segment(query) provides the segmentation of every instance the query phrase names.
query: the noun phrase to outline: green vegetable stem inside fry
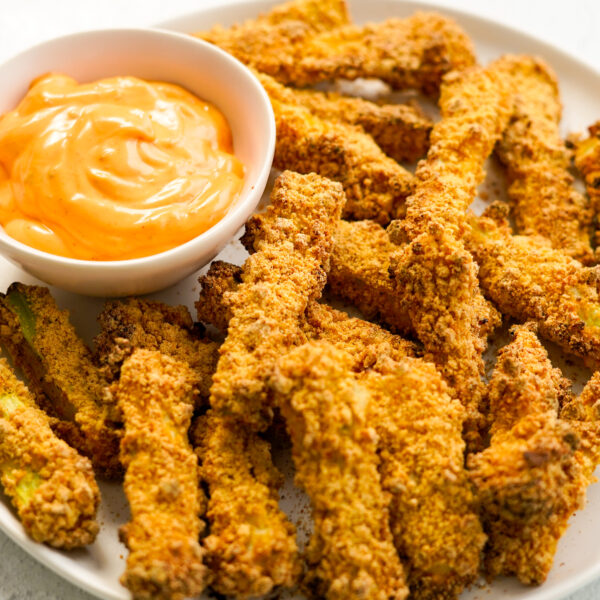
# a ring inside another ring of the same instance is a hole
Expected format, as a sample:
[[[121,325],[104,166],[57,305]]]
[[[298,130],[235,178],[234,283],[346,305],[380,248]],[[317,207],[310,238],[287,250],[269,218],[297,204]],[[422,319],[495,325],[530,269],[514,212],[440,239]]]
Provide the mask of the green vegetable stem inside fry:
[[[23,334],[28,343],[33,347],[33,340],[35,336],[36,328],[36,320],[35,315],[31,309],[25,297],[17,291],[12,291],[6,296],[9,303],[18,317]]]

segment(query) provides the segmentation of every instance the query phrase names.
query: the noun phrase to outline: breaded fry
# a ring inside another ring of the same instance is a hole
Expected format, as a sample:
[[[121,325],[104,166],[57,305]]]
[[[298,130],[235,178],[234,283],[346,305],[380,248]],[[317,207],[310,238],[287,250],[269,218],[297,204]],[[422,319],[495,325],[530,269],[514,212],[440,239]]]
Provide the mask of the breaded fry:
[[[500,351],[488,392],[492,436],[490,447],[479,454],[469,456],[468,464],[482,504],[484,524],[489,537],[485,561],[489,577],[514,574],[524,583],[542,583],[551,568],[558,540],[565,531],[569,517],[582,503],[589,477],[583,470],[575,451],[579,440],[577,434],[568,422],[558,419],[559,401],[569,386],[558,370],[553,368],[535,334],[535,324],[530,323],[512,328],[514,340]]]
[[[424,155],[428,147],[428,141],[432,123],[421,111],[409,105],[397,104],[379,104],[357,97],[346,96],[332,92],[323,92],[315,90],[298,90],[284,86],[266,74],[255,72],[256,75],[271,98],[285,104],[303,106],[320,119],[359,126],[368,134],[372,136],[375,141],[386,154],[397,161],[415,161]]]
[[[217,26],[206,32],[199,32],[194,35],[220,47],[245,63],[282,81],[289,81],[295,69],[298,49],[310,38],[321,32],[326,32],[349,23],[345,0],[294,0],[274,7],[269,13],[228,28]]]
[[[192,384],[196,398],[195,406],[200,407],[208,398],[211,384],[218,357],[218,344],[202,336],[195,326],[187,308],[183,306],[169,306],[163,303],[131,298],[122,301],[116,300],[107,301],[98,318],[102,331],[95,339],[97,360],[111,381],[117,379],[123,362],[128,355],[136,349],[156,350],[188,365],[193,376]]]
[[[406,219],[390,224],[390,234],[393,242],[400,245],[408,243],[427,230],[430,223],[441,223],[459,239],[463,231],[465,212],[475,199],[477,186],[485,179],[484,163],[507,126],[513,105],[509,78],[505,71],[506,58],[502,58],[485,68],[473,67],[462,72],[454,72],[444,78],[439,102],[442,119],[433,126],[430,137],[430,146],[426,160],[420,162],[415,175],[416,189],[406,202]]]
[[[584,178],[587,192],[589,197],[592,214],[596,228],[595,235],[595,245],[600,246],[600,233],[599,229],[600,217],[600,120],[589,127],[589,137],[581,142],[577,143],[575,153],[575,165]]]
[[[129,589],[134,599],[181,599],[201,593],[206,584],[206,567],[202,564],[203,552],[198,539],[204,525],[199,516],[204,510],[203,497],[199,487],[197,459],[189,443],[187,436],[193,409],[193,400],[189,369],[186,365],[156,351],[137,349],[123,364],[119,381],[113,385],[112,391],[123,415],[124,433],[121,444],[120,458],[126,470],[124,488],[131,508],[132,520],[120,529],[120,536],[130,551],[121,583]]]
[[[360,77],[381,79],[395,89],[415,88],[429,95],[436,95],[444,75],[453,70],[462,70],[475,64],[474,50],[470,39],[453,20],[433,12],[418,12],[405,19],[393,18],[380,23],[368,24],[363,26],[347,25],[327,29],[315,36],[306,38],[296,45],[296,61],[280,80],[285,83],[302,86],[339,78],[354,79]]]
[[[274,162],[275,169],[289,169],[302,173],[317,173],[332,180],[342,183],[347,200],[343,212],[344,217],[355,219],[372,219],[384,224],[404,213],[404,200],[412,192],[413,176],[393,159],[385,155],[373,139],[359,127],[322,119],[303,106],[287,103],[275,97],[272,85],[270,92],[276,123],[277,135]]]
[[[96,519],[96,513],[100,498],[90,461],[82,456],[52,433],[47,415],[37,407],[34,398],[12,372],[5,359],[0,359],[0,481],[5,493],[9,496],[28,535],[37,542],[43,542],[58,548],[70,549],[93,543],[99,528]]]
[[[386,232],[382,227],[371,221],[348,222],[341,221],[336,232],[334,249],[331,258],[331,267],[328,279],[328,287],[333,294],[354,304],[367,318],[383,321],[394,330],[406,334],[412,332],[412,325],[408,313],[398,300],[393,280],[389,273],[391,256],[397,251],[397,246],[391,243]],[[476,334],[484,340],[501,324],[501,316],[477,289],[474,303],[477,307]]]
[[[219,593],[240,598],[267,594],[277,586],[290,587],[298,580],[301,569],[295,538],[295,529],[278,506],[278,489],[282,484],[282,477],[272,464],[269,444],[246,427],[231,419],[223,418],[212,410],[198,418],[192,429],[192,439],[201,463],[201,477],[208,484],[210,492],[207,514],[210,525],[210,533],[203,542],[206,553],[205,561],[212,573],[211,585]]]
[[[461,436],[465,412],[461,404],[449,396],[447,386],[432,364],[413,358],[405,358],[396,363],[392,361],[379,365],[378,372],[370,371],[363,379],[373,395],[369,421],[375,428],[380,439],[379,446],[383,487],[391,493],[390,522],[396,547],[408,570],[408,580],[412,598],[423,600],[456,599],[465,586],[477,579],[481,551],[486,539],[479,521],[474,493],[464,467],[465,444]]]
[[[467,409],[465,432],[469,450],[477,446],[482,422],[479,406],[483,393],[483,352],[486,345],[477,334],[479,317],[477,267],[472,257],[464,247],[461,238],[465,225],[465,211],[475,198],[477,186],[484,177],[483,165],[508,121],[511,105],[507,81],[501,70],[502,59],[484,69],[476,67],[445,77],[439,102],[443,118],[433,127],[427,159],[419,163],[416,174],[417,185],[414,194],[406,200],[407,214],[405,220],[392,222],[388,231],[393,242],[405,246],[390,259],[390,271],[395,279],[398,301],[403,311],[408,315],[415,333],[425,346],[425,358],[438,366],[454,392]]]
[[[425,348],[424,359],[436,363],[451,389],[451,393],[460,399],[467,412],[464,424],[468,451],[475,449],[482,443],[480,437],[484,423],[480,410],[480,405],[484,389],[482,378],[484,367],[482,356],[487,342],[478,335],[479,310],[481,303],[476,302],[478,288],[477,267],[473,259],[458,239],[440,223],[433,223],[427,232],[418,236],[413,242],[391,257],[390,272],[394,275],[398,301],[402,310],[408,314],[413,329]]]
[[[344,195],[340,185],[313,174],[305,176],[285,171],[276,181],[271,198],[271,204],[265,214],[255,216],[249,221],[244,241],[247,246],[252,245],[255,252],[245,262],[242,274],[242,282],[230,299],[231,316],[227,337],[220,349],[220,356],[211,391],[210,405],[220,413],[232,415],[254,428],[260,429],[268,426],[272,414],[265,383],[276,360],[289,349],[306,340],[298,323],[310,299],[318,298],[325,283],[333,241],[333,233],[337,225],[344,200]]]
[[[593,262],[593,252],[590,245],[592,215],[587,199],[573,187],[573,178],[568,170],[570,165],[570,153],[560,135],[558,127],[561,115],[561,106],[557,79],[550,67],[540,59],[528,56],[505,57],[504,67],[512,81],[516,95],[513,115],[495,151],[506,168],[510,185],[508,191],[511,203],[511,210],[519,233],[527,235],[539,235],[548,239],[553,247],[586,264]]]
[[[368,390],[356,382],[349,368],[353,360],[346,353],[326,343],[311,342],[293,351],[279,361],[272,378],[277,404],[281,409],[293,444],[292,452],[296,469],[295,482],[305,489],[311,499],[314,530],[306,551],[308,570],[304,580],[305,591],[314,598],[372,600],[405,599],[408,594],[402,567],[394,547],[388,521],[388,498],[382,489],[378,469],[377,436],[368,419],[370,399]]]
[[[350,317],[345,313],[334,309],[327,305],[316,302],[310,302],[306,310],[305,318],[306,335],[312,339],[324,340],[351,355],[353,362],[351,367],[353,371],[361,372],[370,369],[377,369],[379,364],[388,360],[397,361],[404,357],[417,355],[417,349],[413,343],[399,336],[395,335],[375,324],[358,318]]]
[[[377,363],[390,359],[396,361],[407,356],[414,356],[417,351],[413,343],[393,334],[377,325],[361,319],[352,317],[327,305],[314,301],[310,301],[300,325],[308,340],[324,340],[349,353],[353,357],[352,371],[361,371],[371,368],[376,368]],[[241,267],[215,260],[206,275],[198,279],[202,287],[197,307],[199,319],[212,324],[225,332],[231,317],[230,304],[231,293],[236,290],[241,281]]]
[[[95,468],[105,477],[118,477],[122,471],[118,456],[120,435],[118,411],[103,399],[103,392],[106,381],[99,370],[93,363],[90,351],[77,335],[69,320],[68,312],[59,310],[47,288],[14,283],[0,299],[0,340],[12,357],[15,364],[23,370],[40,407],[59,420],[57,428],[69,443],[91,459]]]
[[[579,445],[575,455],[579,462],[583,474],[587,479],[588,483],[593,483],[595,479],[593,474],[600,462],[600,372],[596,372],[587,383],[582,392],[578,397],[571,396],[562,406],[560,412],[560,418],[567,422],[576,432],[579,437]]]
[[[586,268],[560,251],[551,248],[548,241],[543,238],[532,236],[512,236],[507,221],[502,221],[502,215],[498,206],[495,217],[499,224],[487,217],[468,217],[471,228],[465,237],[465,243],[479,265],[479,281],[486,296],[492,300],[502,312],[522,321],[532,320],[539,324],[539,331],[542,336],[562,346],[565,350],[583,358],[589,366],[600,365],[600,300],[598,296],[598,268]]]

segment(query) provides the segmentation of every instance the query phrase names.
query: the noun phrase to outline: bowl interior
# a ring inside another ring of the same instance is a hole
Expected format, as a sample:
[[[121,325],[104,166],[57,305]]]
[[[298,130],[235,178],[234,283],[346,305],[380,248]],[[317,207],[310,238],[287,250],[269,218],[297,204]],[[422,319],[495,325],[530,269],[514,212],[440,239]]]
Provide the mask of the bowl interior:
[[[33,79],[48,72],[60,72],[72,76],[81,84],[112,76],[133,76],[149,80],[164,81],[179,84],[199,97],[216,105],[225,115],[232,130],[235,154],[247,165],[245,192],[252,185],[261,169],[261,157],[269,135],[269,114],[256,90],[256,85],[243,65],[222,51],[193,37],[157,29],[118,29],[78,33],[46,42],[32,48],[12,59],[0,67],[0,114],[15,107],[26,93]]]

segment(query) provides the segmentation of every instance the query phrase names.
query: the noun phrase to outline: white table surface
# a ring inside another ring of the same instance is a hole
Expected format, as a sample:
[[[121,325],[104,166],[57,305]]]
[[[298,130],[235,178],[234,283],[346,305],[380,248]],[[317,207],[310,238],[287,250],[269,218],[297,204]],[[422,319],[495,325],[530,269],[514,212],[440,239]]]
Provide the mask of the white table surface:
[[[201,7],[218,4],[220,0],[0,0],[0,62],[39,41],[83,29],[113,26],[144,26],[197,10]],[[567,51],[600,70],[600,3],[592,0],[520,0],[484,1],[480,0],[430,0],[437,4],[467,11],[525,31]],[[0,600],[91,600],[92,597],[69,584],[33,560],[4,535],[0,532]],[[600,598],[600,580],[569,596],[567,600],[595,600]]]

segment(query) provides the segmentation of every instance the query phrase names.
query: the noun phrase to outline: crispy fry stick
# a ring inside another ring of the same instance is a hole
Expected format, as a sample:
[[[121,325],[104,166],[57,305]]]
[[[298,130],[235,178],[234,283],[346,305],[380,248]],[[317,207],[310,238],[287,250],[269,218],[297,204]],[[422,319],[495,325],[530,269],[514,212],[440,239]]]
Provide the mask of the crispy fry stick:
[[[395,544],[408,569],[408,579],[412,599],[456,599],[461,591],[477,577],[481,552],[485,539],[478,516],[474,493],[464,466],[465,444],[461,436],[465,412],[461,404],[449,396],[447,386],[432,364],[413,358],[405,358],[398,361],[379,365],[378,372],[370,371],[363,378],[373,395],[369,421],[373,424],[380,438],[382,485],[391,495],[390,522]]]
[[[388,522],[387,498],[382,489],[378,470],[377,437],[368,420],[370,398],[367,390],[355,381],[350,368],[353,359],[342,351],[322,342],[312,342],[293,351],[279,361],[271,380],[293,444],[292,452],[296,469],[296,482],[306,490],[311,499],[314,524],[314,531],[306,552],[308,571],[303,584],[309,594],[317,598],[374,600],[403,599],[408,595],[402,567],[394,548]]]
[[[100,498],[90,461],[82,456],[52,433],[47,415],[37,407],[33,397],[26,388],[14,375],[5,359],[0,359],[0,479],[5,493],[9,496],[28,535],[37,542],[43,542],[58,548],[72,549],[92,543],[98,531],[96,513]]]
[[[563,404],[560,411],[560,418],[568,422],[571,427],[577,432],[580,438],[580,443],[576,455],[580,460],[580,464],[583,472],[590,482],[594,481],[593,474],[596,468],[600,463],[600,372],[595,372],[578,397],[569,397]]]
[[[560,251],[552,249],[546,239],[532,236],[511,236],[508,222],[502,219],[502,214],[495,214],[498,224],[490,218],[470,216],[471,231],[465,236],[465,243],[479,264],[479,280],[484,292],[504,313],[522,321],[532,320],[539,324],[539,331],[542,336],[558,344],[568,351],[583,358],[589,366],[600,365],[600,301],[597,288],[598,274],[597,269],[586,268]]]
[[[409,333],[413,330],[408,313],[398,300],[393,280],[389,274],[390,260],[397,247],[391,243],[385,229],[370,221],[349,222],[341,221],[337,229],[334,250],[331,257],[331,267],[328,279],[328,285],[333,294],[354,304],[369,319],[381,320],[393,329],[402,333]],[[477,289],[477,295],[474,302],[477,308],[476,334],[484,340],[501,324],[501,316]]]
[[[265,214],[257,216],[248,222],[245,244],[253,243],[256,253],[248,258],[243,268],[242,282],[231,298],[231,318],[226,339],[220,349],[220,356],[211,391],[210,405],[220,413],[232,415],[256,429],[265,428],[270,422],[272,409],[269,405],[265,383],[275,362],[286,350],[305,340],[298,322],[309,300],[318,297],[325,282],[333,240],[333,233],[338,222],[344,198],[340,185],[313,174],[305,176],[285,171],[276,181],[271,198],[272,202]]]
[[[297,48],[302,46],[305,41],[311,37],[349,23],[345,0],[295,0],[277,6],[268,13],[229,28],[217,26],[207,32],[199,32],[193,35],[219,46],[243,62],[282,81],[289,80],[295,70]]]
[[[227,29],[216,27],[208,32],[200,32],[195,35],[219,46],[243,62],[274,77],[282,83],[303,86],[338,78],[354,79],[361,77],[381,79],[396,89],[417,88],[427,94],[435,95],[439,89],[442,78],[450,70],[461,70],[475,64],[474,48],[470,40],[454,21],[435,13],[419,12],[406,19],[390,19],[382,23],[357,26],[350,24],[345,3],[338,0],[300,0],[278,6],[270,13]]]
[[[477,266],[463,244],[461,238],[465,225],[465,211],[475,198],[476,188],[484,176],[483,165],[508,122],[511,106],[507,77],[502,73],[502,59],[484,69],[476,67],[446,77],[441,91],[440,104],[442,118],[432,129],[430,147],[426,160],[420,162],[416,174],[417,185],[414,194],[406,200],[407,214],[405,220],[392,222],[388,231],[393,242],[405,246],[390,260],[390,272],[394,274],[399,304],[409,317],[416,335],[424,344],[426,351],[425,358],[437,364],[451,388],[467,409],[465,432],[469,450],[480,443],[479,433],[483,424],[479,408],[483,392],[483,354],[485,344],[478,335],[478,295]]]
[[[539,59],[527,56],[515,56],[505,58],[504,65],[516,91],[515,110],[496,150],[498,156],[506,167],[510,185],[508,192],[511,202],[511,209],[519,233],[527,235],[540,235],[548,239],[553,247],[586,264],[593,262],[593,252],[590,245],[592,215],[587,199],[573,188],[573,177],[569,174],[570,155],[561,137],[558,129],[561,113],[561,106],[557,79],[550,67]]]
[[[313,114],[321,119],[358,126],[371,136],[386,154],[397,161],[415,161],[427,152],[429,135],[432,125],[431,121],[419,110],[409,105],[395,104],[379,104],[357,97],[345,96],[336,93],[313,90],[298,90],[284,86],[268,75],[259,72],[255,73],[271,98],[285,104],[303,106]]]
[[[484,387],[481,379],[484,366],[482,356],[487,342],[478,335],[480,302],[476,302],[478,288],[477,267],[471,256],[464,247],[441,223],[433,223],[427,232],[417,237],[413,242],[391,257],[390,272],[394,275],[398,301],[402,310],[409,316],[413,329],[425,348],[424,358],[437,365],[451,389],[452,394],[459,398],[467,410],[464,434],[468,451],[479,448],[484,424],[480,408]]]
[[[557,369],[553,369],[546,352],[535,335],[535,326],[531,323],[513,328],[514,340],[500,351],[488,394],[492,423],[490,448],[468,458],[468,464],[482,503],[484,523],[489,537],[486,553],[486,570],[490,576],[515,574],[522,583],[542,583],[551,567],[558,540],[565,531],[569,517],[581,504],[590,478],[583,470],[575,451],[578,444],[578,436],[569,423],[558,419],[559,400],[569,386]]]
[[[462,72],[449,74],[444,80],[439,101],[442,119],[434,125],[430,138],[431,143],[426,160],[420,162],[416,172],[416,190],[406,201],[406,219],[391,224],[390,234],[395,244],[409,243],[427,230],[429,225],[434,222],[443,223],[445,228],[460,238],[464,229],[464,214],[476,197],[476,188],[485,178],[484,163],[507,126],[513,104],[510,92],[510,80],[505,71],[506,58],[502,58],[485,68],[474,67]]]
[[[389,359],[396,361],[407,356],[413,356],[417,353],[414,344],[397,335],[393,334],[373,323],[352,317],[327,305],[310,300],[301,324],[302,328],[308,340],[324,340],[349,353],[354,361],[351,370],[360,371],[370,368],[375,368],[376,364]],[[241,267],[219,261],[214,261],[207,274],[200,278],[202,288],[197,306],[199,319],[212,324],[225,332],[231,317],[230,304],[231,292],[235,292],[241,281]]]
[[[274,166],[280,169],[289,169],[302,173],[315,173],[342,183],[347,199],[343,213],[346,218],[361,219],[372,219],[384,224],[403,214],[405,198],[412,192],[413,176],[381,150],[374,140],[359,127],[320,118],[304,107],[281,99],[274,92],[278,89],[276,84],[268,87],[275,116],[277,133]]]
[[[192,430],[192,439],[201,463],[201,476],[210,488],[207,516],[211,526],[209,535],[204,539],[205,559],[213,577],[211,585],[219,593],[240,598],[267,594],[277,586],[290,587],[298,580],[301,569],[295,538],[295,529],[278,506],[278,489],[282,483],[281,475],[272,464],[269,444],[239,422],[225,418],[210,410],[206,415],[198,418]]]
[[[345,25],[319,34],[298,45],[298,58],[288,79],[282,82],[302,86],[336,78],[354,79],[361,77],[381,79],[395,89],[415,88],[429,95],[437,95],[444,75],[452,70],[461,71],[476,63],[473,46],[469,38],[453,20],[433,12],[418,12],[410,17],[403,19],[392,18],[380,23],[368,24],[363,26]]]
[[[193,376],[192,384],[194,388],[197,407],[205,403],[208,398],[210,387],[218,356],[218,344],[202,337],[195,327],[187,308],[183,306],[171,306],[158,302],[130,298],[123,301],[112,300],[107,302],[98,319],[101,326],[101,332],[95,339],[98,361],[104,368],[109,380],[117,380],[123,360],[137,348],[156,350],[188,365]]]
[[[90,351],[78,337],[69,320],[67,311],[59,310],[47,288],[26,285],[15,283],[10,286],[6,295],[0,298],[0,340],[10,353],[16,365],[23,370],[39,405],[62,422],[57,427],[65,434],[67,441],[92,460],[95,468],[104,476],[117,477],[122,471],[118,456],[120,432],[116,424],[119,417],[115,408],[103,400],[103,388],[107,384],[99,369],[93,364]]]
[[[334,309],[327,305],[312,301],[308,306],[305,315],[306,329],[307,335],[312,339],[324,340],[349,353],[353,358],[352,371],[363,371],[367,369],[377,369],[379,364],[391,360],[396,361],[407,356],[413,356],[417,355],[417,349],[413,343],[380,327],[375,324],[358,318],[350,317],[345,313]]]
[[[208,484],[210,492],[207,516],[211,524],[211,534],[203,541],[208,553],[206,559],[214,578],[211,586],[220,593],[241,598],[265,594],[277,587],[291,587],[298,581],[301,569],[295,537],[295,529],[278,506],[278,490],[284,480],[272,462],[269,444],[237,420],[224,417],[212,410],[196,420],[193,430],[193,441],[202,465],[202,479]],[[211,322],[225,332],[232,316],[231,299],[242,280],[242,268],[217,261],[202,279],[205,283],[196,306],[200,319]]]
[[[199,536],[203,526],[198,514],[204,512],[203,499],[199,489],[197,459],[188,441],[187,435],[193,408],[190,380],[191,376],[186,365],[158,352],[138,349],[123,364],[120,378],[112,390],[123,415],[124,427],[120,457],[126,470],[124,487],[131,508],[132,520],[120,530],[121,538],[130,550],[125,571],[120,581],[130,590],[134,599],[147,599],[154,598],[180,600],[200,593],[206,585],[206,567],[202,564],[203,552],[199,542]]]
[[[600,217],[600,120],[589,127],[589,137],[586,139],[576,144],[575,157],[575,165],[584,177],[586,188],[589,198],[596,229],[595,234],[595,246],[600,245],[600,233],[599,229]]]

